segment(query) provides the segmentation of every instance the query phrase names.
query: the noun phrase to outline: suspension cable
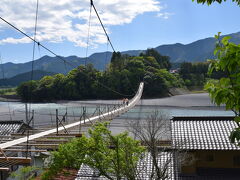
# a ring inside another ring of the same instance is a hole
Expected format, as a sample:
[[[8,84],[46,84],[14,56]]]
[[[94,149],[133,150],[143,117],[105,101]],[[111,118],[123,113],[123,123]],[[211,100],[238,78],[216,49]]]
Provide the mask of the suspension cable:
[[[65,60],[65,59],[58,55],[48,48],[40,43],[40,42],[37,41],[33,38],[18,28],[9,22],[5,19],[0,16],[0,19],[16,30],[22,34],[27,37],[34,42],[38,44],[38,46],[42,46],[41,47],[57,57],[58,58],[64,62],[70,65],[70,66],[74,66],[73,65]]]
[[[35,23],[34,32],[34,36],[33,40],[34,39],[33,43],[32,58],[31,75],[30,79],[31,77],[30,89],[31,91],[33,84],[32,82],[33,78],[34,65],[35,55],[35,48],[36,42],[35,44],[37,31],[38,14],[39,1],[40,0],[37,0],[36,10],[35,17]],[[30,95],[29,93],[30,98],[29,111],[29,117],[27,118],[30,118],[31,111],[31,107],[32,93],[30,92],[29,91]]]
[[[35,46],[37,29],[38,15],[39,0],[37,0],[36,8],[35,19],[34,37],[33,45],[32,60],[31,73],[31,77],[30,90],[32,89],[33,84],[32,79],[33,81],[33,72],[34,68],[35,52]],[[27,149],[26,153],[26,157],[28,157],[29,143],[29,130],[28,128],[27,135],[27,140],[26,149]],[[30,91],[30,99],[29,112],[29,117],[27,118],[30,118],[31,108],[32,93]],[[28,125],[29,123],[29,119],[27,123]],[[34,119],[31,120],[34,121]]]
[[[37,40],[33,38],[18,28],[9,22],[5,19],[0,16],[0,19],[19,32],[30,39],[31,40],[36,43],[44,49],[46,50],[57,57],[57,58],[61,60],[65,63],[74,68],[76,67],[72,64],[66,61],[65,59],[58,55],[48,48],[40,43],[41,42],[35,41]],[[106,36],[107,36],[107,39],[111,46],[114,52],[115,52],[115,49],[114,49],[109,37],[103,25],[101,20],[93,3],[92,0],[91,1],[91,5],[94,9],[96,13],[101,24]],[[96,80],[96,81],[98,84],[107,89],[108,89],[108,90],[120,95],[125,96],[132,96],[135,94],[129,95],[128,95],[118,92],[103,84],[98,81],[96,79],[92,78],[92,79]]]
[[[98,18],[103,29],[108,41],[109,41],[109,42],[111,46],[113,51],[115,52],[115,50],[108,35],[104,26],[97,11],[94,4],[93,5],[93,0],[90,0],[91,6],[93,7],[96,14]]]
[[[106,48],[106,53],[105,62],[104,69],[106,70],[107,69],[107,65],[108,51],[108,44],[109,44],[107,40],[107,42],[106,45],[107,43]]]
[[[5,79],[5,75],[4,68],[1,56],[1,53],[0,55],[0,60],[2,71],[3,83]],[[12,121],[12,117],[10,105],[8,98],[6,98],[8,107],[9,115],[11,121]]]
[[[90,9],[89,18],[88,28],[87,41],[86,53],[85,66],[85,68],[87,63],[88,57],[88,49],[90,37],[90,33],[91,21],[92,7],[91,3],[90,5]]]

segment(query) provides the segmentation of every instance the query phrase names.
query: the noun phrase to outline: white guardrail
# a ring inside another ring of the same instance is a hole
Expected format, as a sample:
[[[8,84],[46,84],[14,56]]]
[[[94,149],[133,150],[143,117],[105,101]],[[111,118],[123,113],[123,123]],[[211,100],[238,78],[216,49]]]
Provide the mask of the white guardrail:
[[[90,118],[85,120],[85,122],[85,123],[87,122],[95,121],[101,119],[108,119],[113,118],[128,111],[130,109],[134,107],[141,98],[143,90],[144,84],[145,83],[141,82],[138,90],[134,97],[130,100],[129,104],[116,109],[106,113],[96,116]],[[3,143],[0,144],[0,149],[3,149],[16,145],[23,143],[28,141],[26,140],[33,140],[50,134],[55,133],[57,132],[57,128],[55,128],[50,130],[49,130],[39,133],[34,134],[29,136],[29,138],[27,139],[27,136],[25,137],[10,141]],[[72,123],[65,126],[65,129],[67,129],[80,125],[80,124],[84,123],[83,121],[77,121],[79,122]],[[58,131],[60,131],[64,130],[64,127],[60,127],[59,126]]]

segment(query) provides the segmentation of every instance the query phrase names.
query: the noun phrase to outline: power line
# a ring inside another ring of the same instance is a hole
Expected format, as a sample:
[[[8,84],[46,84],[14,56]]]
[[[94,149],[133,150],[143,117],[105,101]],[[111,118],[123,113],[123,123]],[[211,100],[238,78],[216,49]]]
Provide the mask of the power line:
[[[109,41],[110,44],[114,52],[115,52],[115,50],[113,46],[107,33],[103,24],[97,11],[94,4],[93,5],[93,0],[90,0],[91,5],[94,9],[95,12],[97,16],[104,31],[108,41]]]

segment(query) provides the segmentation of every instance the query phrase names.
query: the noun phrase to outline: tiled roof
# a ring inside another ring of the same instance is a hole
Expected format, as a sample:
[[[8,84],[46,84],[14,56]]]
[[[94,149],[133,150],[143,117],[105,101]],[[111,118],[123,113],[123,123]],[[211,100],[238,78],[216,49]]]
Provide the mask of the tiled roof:
[[[138,170],[139,174],[137,179],[141,179],[146,180],[150,179],[151,172],[152,168],[152,159],[150,153],[146,153],[145,157],[141,160],[140,161],[138,165]],[[166,172],[168,176],[168,180],[174,179],[174,172],[173,161],[173,157],[171,152],[160,152],[158,158],[158,162],[161,170],[162,168],[163,170],[163,166],[166,165],[166,161],[167,163],[167,168]],[[88,180],[92,179],[97,180],[106,180],[108,179],[102,176],[99,176],[99,174],[98,170],[91,168],[88,166],[84,164],[80,167],[80,168],[78,172],[77,177],[75,180]]]
[[[24,123],[21,121],[0,121],[0,135],[5,136],[12,135],[10,134],[15,133],[19,132],[20,129]]]
[[[171,133],[172,135],[172,143],[173,147],[184,149],[193,150],[240,150],[240,147],[234,144],[230,143],[229,136],[233,129],[237,127],[236,123],[233,121],[233,117],[174,117],[171,122],[172,129]]]
[[[108,179],[104,177],[99,175],[99,171],[96,169],[91,168],[88,166],[84,164],[82,165],[81,166],[78,172],[77,177],[75,180],[89,180],[87,179],[91,180],[89,179],[93,180],[91,179],[102,180],[106,180]]]

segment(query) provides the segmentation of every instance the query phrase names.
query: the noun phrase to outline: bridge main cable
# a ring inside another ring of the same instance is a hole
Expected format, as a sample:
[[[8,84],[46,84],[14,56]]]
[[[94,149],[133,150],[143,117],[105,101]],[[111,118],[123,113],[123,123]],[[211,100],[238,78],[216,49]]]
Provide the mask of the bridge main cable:
[[[137,93],[135,95],[130,101],[128,105],[124,106],[103,114],[101,115],[95,116],[85,120],[85,122],[91,122],[106,118],[112,118],[124,113],[135,106],[141,98],[143,91],[144,84],[145,83],[141,82],[138,89]],[[27,140],[32,140],[45,136],[51,134],[56,133],[57,131],[57,128],[55,128],[39,133],[28,136],[30,137],[27,139],[27,136],[22,138],[17,139],[3,143],[0,144],[0,150],[3,149],[23,143],[27,142]],[[83,123],[85,123],[81,121],[77,121],[79,122],[72,123],[65,126],[65,129],[68,129],[79,125]],[[59,129],[58,127],[58,131],[60,131],[64,130],[64,127],[60,127]]]
[[[93,8],[96,14],[103,29],[108,41],[110,44],[113,51],[115,52],[115,50],[110,39],[104,26],[99,15],[95,6],[93,2],[93,0],[90,0],[90,4]]]

